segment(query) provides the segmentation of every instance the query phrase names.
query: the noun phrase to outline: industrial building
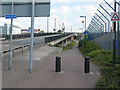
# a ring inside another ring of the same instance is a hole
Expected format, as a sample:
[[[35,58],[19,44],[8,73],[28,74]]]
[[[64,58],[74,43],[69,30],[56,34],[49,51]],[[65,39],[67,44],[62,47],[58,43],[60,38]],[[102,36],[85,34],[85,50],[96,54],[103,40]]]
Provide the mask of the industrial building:
[[[9,35],[10,33],[10,26],[12,25],[8,24],[5,23],[4,25],[0,27],[0,31],[2,34],[3,35]],[[21,28],[19,26],[13,25],[13,29],[12,33],[13,35],[17,34],[21,34]]]

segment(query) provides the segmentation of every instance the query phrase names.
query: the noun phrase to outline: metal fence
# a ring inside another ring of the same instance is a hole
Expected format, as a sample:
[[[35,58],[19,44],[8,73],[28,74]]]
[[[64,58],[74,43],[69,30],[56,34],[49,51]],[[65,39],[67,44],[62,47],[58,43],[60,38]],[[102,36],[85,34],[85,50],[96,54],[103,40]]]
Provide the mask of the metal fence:
[[[22,34],[18,35],[13,35],[13,39],[17,39],[30,38],[30,34]],[[62,34],[60,33],[36,33],[35,32],[34,37],[37,37],[49,35]],[[5,38],[5,40],[10,40],[10,35],[2,35],[2,38]]]
[[[114,0],[104,0],[100,3],[102,4],[99,4],[99,9],[98,7],[97,11],[91,20],[91,21],[87,29],[88,33],[88,36],[89,40],[94,40],[96,44],[97,43],[102,49],[109,50],[113,50],[113,25],[112,23],[114,22],[111,22],[111,12],[114,12]],[[116,36],[117,36],[116,41],[116,49],[119,53],[120,51],[120,29],[119,31],[120,25],[120,21],[115,22],[117,23]],[[120,0],[118,0],[116,1],[117,7],[117,12],[120,11]]]
[[[64,34],[56,36],[46,37],[45,38],[45,43],[48,43],[55,40],[66,37],[67,36],[71,35],[71,33],[66,33]]]

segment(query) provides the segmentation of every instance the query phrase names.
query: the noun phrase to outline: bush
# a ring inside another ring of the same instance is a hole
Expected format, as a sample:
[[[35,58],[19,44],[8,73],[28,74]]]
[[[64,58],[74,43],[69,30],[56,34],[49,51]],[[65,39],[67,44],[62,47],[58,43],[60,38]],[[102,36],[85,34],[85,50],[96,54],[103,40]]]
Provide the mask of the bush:
[[[77,34],[76,39],[78,39],[79,41],[80,35],[81,34]]]
[[[101,49],[99,48],[101,47],[97,47],[99,46],[93,42],[86,40],[82,40],[84,41],[79,41],[79,45],[78,46],[83,55],[86,55],[91,52],[95,50]]]
[[[120,78],[118,74],[118,67],[114,68],[110,67],[105,67],[101,68],[101,70],[102,76],[97,84],[97,88],[119,88],[119,86],[120,80],[119,82]]]
[[[66,51],[73,48],[76,43],[77,42],[73,41],[71,43],[64,47],[63,46],[63,51]]]
[[[118,64],[120,64],[120,53],[119,53],[117,58],[118,60]]]
[[[62,47],[62,45],[58,44],[56,44],[55,47],[63,48]]]
[[[97,88],[120,88],[120,54],[118,55],[117,56],[117,63],[114,68],[113,66],[112,68],[113,53],[113,51],[108,51],[100,49],[100,47],[96,46],[98,45],[93,42],[84,40],[83,41],[83,45],[81,40],[79,43],[79,46],[78,46],[83,55],[86,55],[90,57],[90,61],[97,63],[99,65],[100,65],[102,76],[97,84]]]
[[[99,50],[95,50],[87,54],[91,59],[91,61],[92,61],[103,66],[112,66],[112,61],[113,55],[112,51]]]
[[[63,46],[63,49],[62,46],[63,45],[57,44],[53,46],[57,47],[62,48],[62,51],[66,51],[73,48],[74,46],[75,44],[76,46],[76,42],[74,41],[72,41],[72,42],[67,45],[68,46]]]

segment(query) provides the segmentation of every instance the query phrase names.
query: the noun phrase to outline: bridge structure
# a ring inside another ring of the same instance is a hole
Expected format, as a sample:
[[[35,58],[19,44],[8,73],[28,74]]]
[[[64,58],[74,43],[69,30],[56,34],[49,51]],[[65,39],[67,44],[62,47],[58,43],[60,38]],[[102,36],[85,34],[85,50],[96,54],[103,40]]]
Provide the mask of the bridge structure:
[[[47,35],[46,33],[46,35],[34,37],[34,47],[36,47],[36,45],[45,45],[43,44],[54,45],[60,43],[62,45],[63,45],[68,42],[72,40],[74,40],[74,34],[70,33],[60,34],[61,33],[57,34],[59,33],[55,34],[53,32],[53,36],[52,34]],[[13,54],[12,53],[13,57],[15,55],[15,51],[22,49],[20,50],[23,52],[25,48],[29,48],[30,51],[30,38],[26,37],[28,38],[18,39],[14,39],[13,42],[13,50],[12,48]],[[1,40],[0,45],[2,49],[2,52],[0,53],[6,54],[4,53],[9,53],[10,52],[9,45],[9,40],[4,40],[6,41],[2,41]]]

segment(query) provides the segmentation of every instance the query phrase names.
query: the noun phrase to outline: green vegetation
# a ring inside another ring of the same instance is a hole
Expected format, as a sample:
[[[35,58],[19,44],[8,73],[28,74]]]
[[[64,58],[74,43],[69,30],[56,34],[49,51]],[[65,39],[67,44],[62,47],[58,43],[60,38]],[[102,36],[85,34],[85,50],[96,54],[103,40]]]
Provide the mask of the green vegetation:
[[[79,40],[80,34],[77,34],[76,39]]]
[[[91,42],[87,40],[82,40],[84,41],[80,41],[79,44],[79,48],[83,55],[86,55],[91,52],[95,50],[97,50],[101,48],[97,46],[98,45],[93,42]]]
[[[61,33],[62,31],[63,30],[58,30],[58,33]]]
[[[85,40],[83,40],[83,45],[81,40],[79,43],[79,48],[83,55],[88,56],[90,57],[90,61],[91,61],[99,65],[100,67],[101,72],[102,76],[97,84],[97,88],[120,88],[120,57],[117,56],[117,63],[115,67],[112,67],[112,63],[113,53],[112,51],[108,51],[100,49],[100,47],[99,47],[93,42]]]
[[[44,33],[44,30],[41,30],[40,33]]]
[[[59,44],[54,45],[57,47],[62,48],[62,51],[66,51],[73,48],[76,43],[77,42],[73,41],[66,46],[61,47],[63,46]]]
[[[67,45],[68,46],[63,47],[63,51],[66,51],[73,48],[76,43],[77,42],[73,41],[72,42]]]
[[[58,44],[56,44],[55,47],[63,48],[62,47],[62,45]]]

